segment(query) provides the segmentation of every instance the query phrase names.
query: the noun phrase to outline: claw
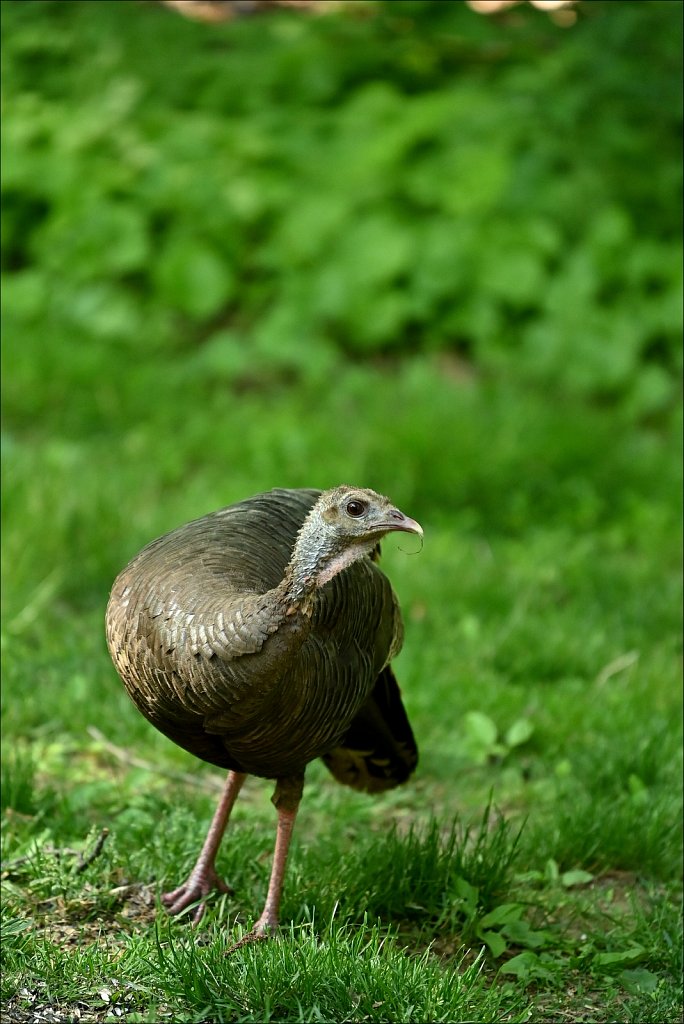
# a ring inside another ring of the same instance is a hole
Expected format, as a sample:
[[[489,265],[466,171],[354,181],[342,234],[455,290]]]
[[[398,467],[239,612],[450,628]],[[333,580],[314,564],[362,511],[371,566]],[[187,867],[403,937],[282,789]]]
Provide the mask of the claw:
[[[234,890],[221,879],[213,868],[207,868],[199,871],[194,870],[184,884],[172,891],[161,895],[161,901],[170,915],[177,915],[200,900],[191,918],[193,925],[198,925],[203,916],[206,908],[206,898],[211,892],[216,891],[225,894],[232,894]]]
[[[224,955],[230,955],[237,950],[249,944],[267,940],[273,938],[278,932],[278,922],[267,918],[262,917],[257,921],[252,930],[245,935],[226,950]]]

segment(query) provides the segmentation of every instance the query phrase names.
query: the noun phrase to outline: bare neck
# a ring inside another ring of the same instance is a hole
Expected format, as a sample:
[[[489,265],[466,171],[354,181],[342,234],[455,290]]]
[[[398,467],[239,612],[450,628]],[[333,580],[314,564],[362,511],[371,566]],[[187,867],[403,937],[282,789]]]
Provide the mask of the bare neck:
[[[374,546],[370,543],[345,543],[331,533],[315,505],[301,528],[281,586],[289,607],[293,610],[309,611],[318,590],[341,571],[358,559]]]

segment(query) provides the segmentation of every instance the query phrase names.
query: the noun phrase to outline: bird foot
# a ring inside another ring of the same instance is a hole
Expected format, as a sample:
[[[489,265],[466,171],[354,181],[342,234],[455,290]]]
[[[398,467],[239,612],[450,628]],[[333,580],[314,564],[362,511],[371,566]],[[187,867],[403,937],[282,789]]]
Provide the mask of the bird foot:
[[[220,878],[213,867],[198,869],[194,869],[184,884],[172,891],[161,895],[161,901],[169,914],[174,915],[179,914],[199,900],[201,901],[191,916],[193,925],[197,925],[203,916],[206,908],[206,898],[211,892],[216,891],[225,894],[232,894],[234,890]]]
[[[226,950],[225,955],[229,955],[241,948],[247,945],[258,942],[267,940],[275,936],[279,929],[278,920],[271,917],[262,915],[262,917],[257,921],[252,930],[231,946]]]

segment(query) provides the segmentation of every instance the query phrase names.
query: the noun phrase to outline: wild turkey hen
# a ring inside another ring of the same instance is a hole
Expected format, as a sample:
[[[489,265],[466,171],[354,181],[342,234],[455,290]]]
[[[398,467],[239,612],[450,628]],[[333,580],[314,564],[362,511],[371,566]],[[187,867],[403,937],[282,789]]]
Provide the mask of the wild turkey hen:
[[[276,779],[273,799],[278,815],[274,857],[266,903],[250,937],[259,938],[277,927],[284,870],[307,763],[320,756],[340,783],[376,793],[404,782],[417,764],[417,749],[389,662],[401,649],[403,630],[399,606],[388,579],[376,565],[381,537],[394,530],[422,534],[421,526],[372,490],[342,486],[327,491],[278,489],[252,497],[180,527],[147,545],[116,578],[106,612],[107,645],[128,693],[142,714],[167,737],[203,760],[229,770],[226,786],[198,859],[185,884],[161,897],[170,914],[177,914],[199,900],[194,923],[203,915],[205,898],[211,890],[230,891],[215,870],[215,858],[233,805],[247,774]]]

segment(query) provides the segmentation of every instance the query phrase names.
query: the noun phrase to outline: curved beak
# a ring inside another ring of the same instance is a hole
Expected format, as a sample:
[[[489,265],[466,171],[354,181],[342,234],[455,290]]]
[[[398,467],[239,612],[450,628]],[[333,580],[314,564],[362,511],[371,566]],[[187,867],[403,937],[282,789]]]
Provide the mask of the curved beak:
[[[413,519],[407,516],[398,509],[392,507],[386,515],[385,522],[377,528],[384,530],[391,531],[414,533],[423,538],[423,530],[420,524]]]

